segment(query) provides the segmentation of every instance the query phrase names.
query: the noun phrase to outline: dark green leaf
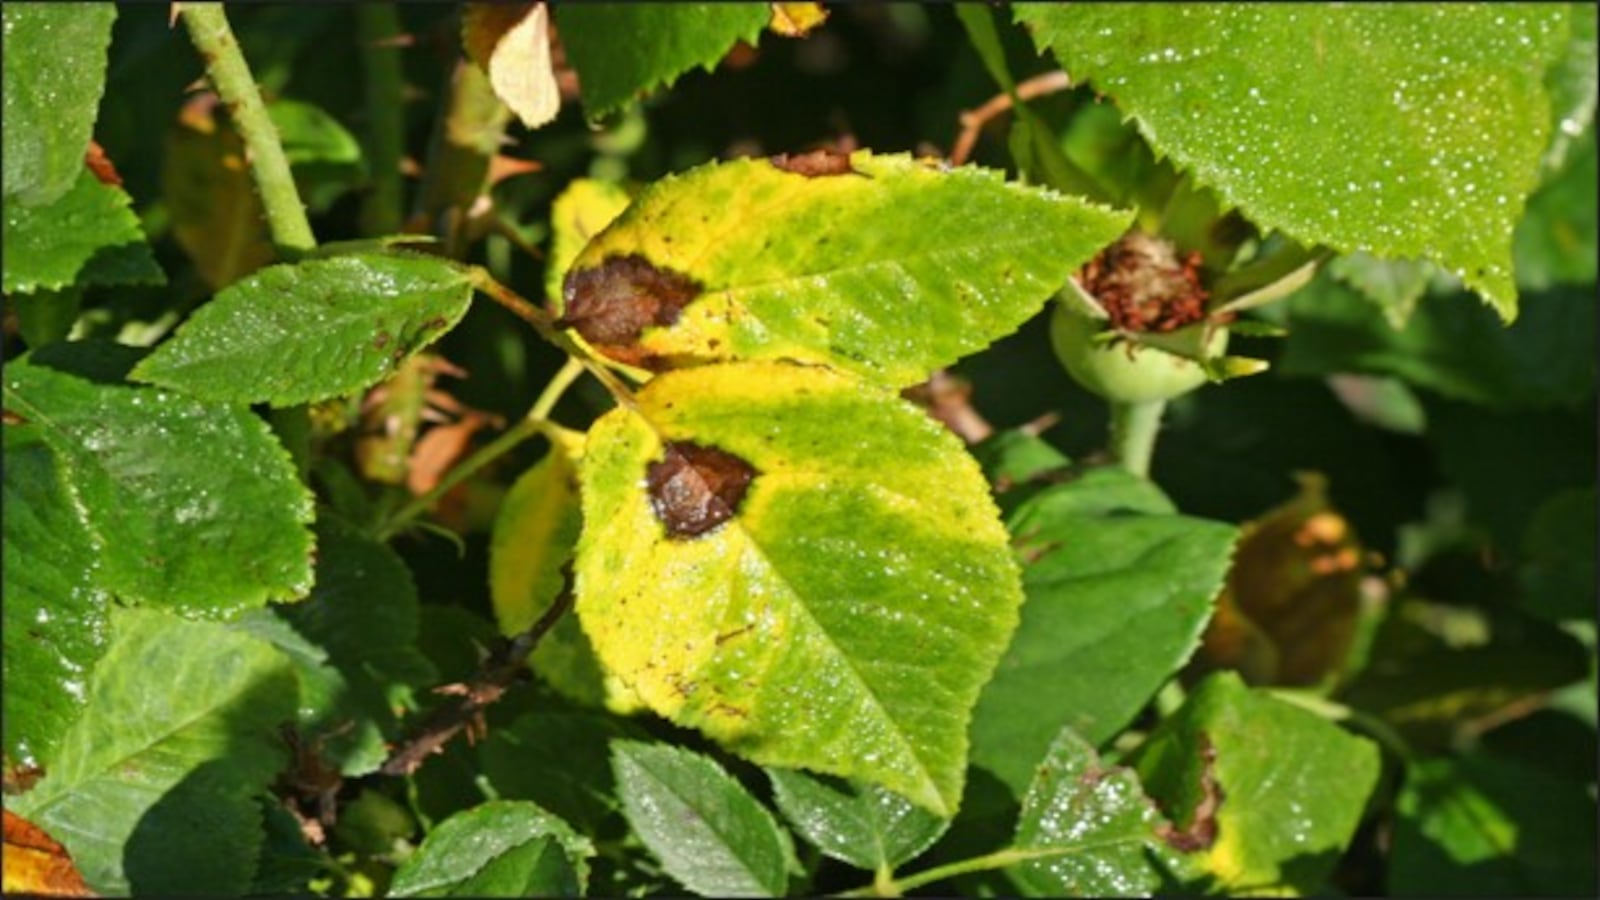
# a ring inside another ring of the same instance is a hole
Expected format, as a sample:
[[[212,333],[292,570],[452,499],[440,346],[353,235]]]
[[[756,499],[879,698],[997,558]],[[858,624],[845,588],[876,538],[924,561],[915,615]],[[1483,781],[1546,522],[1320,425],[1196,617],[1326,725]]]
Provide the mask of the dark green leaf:
[[[753,45],[772,16],[767,3],[708,3],[639,4],[602,3],[560,4],[555,7],[556,23],[571,64],[578,72],[584,108],[591,120],[617,110],[643,92],[670,85],[681,75],[698,66],[710,70],[740,40]]]
[[[14,428],[6,427],[4,461],[4,632],[4,752],[7,758],[21,764],[51,767],[59,739],[81,710],[88,673],[104,650],[108,597],[95,576],[100,548],[78,515],[53,453],[41,441],[13,438]]]
[[[1516,292],[1511,269],[1511,236],[1522,201],[1535,187],[1550,127],[1550,100],[1542,77],[1566,46],[1570,15],[1559,5],[1446,9],[1424,5],[1353,7],[1246,4],[1177,5],[1019,4],[1016,17],[1031,26],[1038,47],[1050,47],[1068,72],[1114,98],[1154,147],[1263,228],[1278,228],[1300,242],[1394,258],[1427,258],[1449,268],[1509,319],[1516,314]]]
[[[1595,282],[1597,268],[1597,168],[1595,131],[1591,127],[1571,150],[1572,162],[1529,199],[1528,206],[1515,234],[1514,251],[1519,286],[1525,291],[1543,290],[1556,285],[1569,284],[1587,287]]]
[[[772,782],[777,806],[800,835],[828,856],[868,871],[890,871],[921,854],[944,834],[950,822],[925,811],[905,799],[876,785],[812,775],[798,770],[768,769],[767,773]]]
[[[792,844],[770,813],[712,759],[685,749],[621,740],[612,742],[612,760],[627,819],[637,835],[661,861],[668,873],[692,892],[707,896],[779,896],[786,892],[788,870],[794,865]]]
[[[467,310],[472,291],[469,272],[438,258],[415,255],[364,254],[273,266],[228,287],[198,311],[173,336],[135,369],[132,377],[210,400],[269,403],[284,406],[343,395],[374,384],[393,373],[401,362],[448,332]]]
[[[289,662],[270,646],[219,624],[187,621],[154,610],[125,610],[112,617],[114,639],[91,677],[83,714],[63,738],[57,764],[34,789],[6,803],[61,839],[93,889],[105,894],[240,894],[250,886],[263,837],[261,815],[256,799],[284,761],[278,724],[293,717],[297,685]]]
[[[1600,539],[1596,519],[1597,496],[1594,486],[1560,492],[1545,501],[1534,514],[1523,543],[1523,565],[1519,574],[1523,591],[1523,606],[1534,614],[1554,620],[1590,619],[1594,612],[1596,577],[1595,546]]]
[[[1129,769],[1103,766],[1091,746],[1066,727],[1055,737],[1032,779],[1018,822],[1013,852],[1020,862],[1008,872],[1028,896],[1149,896],[1163,881],[1163,872],[1154,861],[1171,854],[1161,838],[1164,820],[1144,792],[1136,773]]]
[[[254,879],[247,893],[253,895],[310,894],[309,882],[328,868],[323,859],[308,843],[299,822],[289,810],[274,797],[257,799],[262,813],[265,833]]]
[[[1456,398],[1505,409],[1571,405],[1588,396],[1594,384],[1593,353],[1596,313],[1589,289],[1564,289],[1525,295],[1520,319],[1508,329],[1487,311],[1461,303],[1459,297],[1431,295],[1421,301],[1403,329],[1395,330],[1377,308],[1348,287],[1323,275],[1290,300],[1291,332],[1279,370],[1291,375],[1324,375],[1345,372],[1395,376]]]
[[[575,833],[566,823],[528,801],[492,801],[453,816],[432,829],[420,847],[399,867],[390,886],[390,897],[473,897],[581,896],[587,880],[586,858],[594,852],[588,840]]]
[[[595,712],[538,711],[521,715],[509,725],[494,729],[476,752],[482,771],[500,797],[534,801],[590,835],[622,808],[609,759],[609,743],[613,738],[644,737],[641,731],[626,720]]]
[[[1148,790],[1172,819],[1192,829],[1197,808],[1202,803],[1208,767],[1221,792],[1214,843],[1194,862],[1221,892],[1233,893],[1318,892],[1353,835],[1379,774],[1379,751],[1370,741],[1347,733],[1314,714],[1245,686],[1235,673],[1217,673],[1202,683],[1173,717],[1164,720],[1132,760]],[[1214,759],[1207,762],[1207,745],[1214,750]]]
[[[80,174],[104,86],[107,54],[117,7],[112,3],[61,5],[41,3],[8,4],[4,10],[4,110],[3,179],[7,219],[13,212],[13,199],[30,205],[49,204],[68,191]],[[6,291],[12,290],[8,275]]]
[[[1391,896],[1591,896],[1596,882],[1596,809],[1594,799],[1581,784],[1519,764],[1476,753],[1462,757],[1432,759],[1412,764],[1397,802],[1397,813],[1387,885]]]
[[[296,478],[292,464],[264,422],[242,408],[205,403],[157,389],[92,383],[24,359],[5,366],[5,408],[27,423],[6,427],[36,430],[58,454],[90,530],[103,544],[100,579],[122,600],[218,615],[275,599],[295,599],[311,588],[311,496]]]
[[[101,183],[87,168],[83,168],[69,190],[47,205],[27,206],[8,196],[5,201],[3,282],[6,293],[23,293],[88,285],[163,284],[166,277],[154,260],[137,217],[129,208],[130,198],[121,188]]]
[[[1120,731],[1194,651],[1228,569],[1236,529],[1225,524],[1175,515],[1147,481],[1117,469],[1090,470],[1077,480],[1052,486],[1023,503],[1007,519],[1024,566],[1022,622],[974,713],[972,763],[1001,778],[1019,797],[1032,777],[1033,767],[1065,724],[1091,743],[1101,743]]]

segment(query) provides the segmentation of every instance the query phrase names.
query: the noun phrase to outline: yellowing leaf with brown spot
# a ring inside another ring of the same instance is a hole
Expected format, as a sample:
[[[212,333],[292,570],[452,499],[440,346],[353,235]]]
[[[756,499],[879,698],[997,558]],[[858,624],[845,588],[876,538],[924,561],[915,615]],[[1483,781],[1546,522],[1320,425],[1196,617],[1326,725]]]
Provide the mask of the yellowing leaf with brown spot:
[[[780,361],[708,366],[659,374],[638,393],[636,409],[618,408],[594,424],[580,467],[584,524],[575,564],[577,614],[601,661],[632,687],[654,712],[711,736],[731,751],[762,764],[805,769],[876,783],[941,816],[953,816],[962,796],[972,709],[1017,624],[1022,597],[1017,564],[979,468],[952,433],[892,392],[830,369]]]
[[[488,75],[495,94],[531,129],[538,128],[555,118],[561,104],[550,52],[548,7],[542,3],[468,3],[464,9],[462,39],[469,58]]]

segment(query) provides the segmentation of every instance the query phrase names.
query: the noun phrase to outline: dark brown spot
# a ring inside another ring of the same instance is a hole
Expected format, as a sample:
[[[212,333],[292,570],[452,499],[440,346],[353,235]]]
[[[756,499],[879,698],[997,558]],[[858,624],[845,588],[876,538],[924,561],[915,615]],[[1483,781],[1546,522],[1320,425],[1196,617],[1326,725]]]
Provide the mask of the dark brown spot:
[[[641,256],[631,255],[607,258],[597,267],[575,271],[567,277],[564,287],[565,312],[556,325],[574,328],[587,341],[609,352],[609,348],[634,345],[646,327],[671,325],[676,322],[683,308],[703,292],[702,285],[685,274],[657,267]]]
[[[1170,823],[1163,823],[1157,834],[1175,850],[1192,853],[1210,848],[1215,842],[1218,830],[1217,813],[1224,799],[1224,793],[1216,778],[1215,769],[1216,751],[1207,734],[1200,732],[1197,737],[1201,761],[1200,778],[1201,798],[1192,811],[1188,824],[1180,830]]]
[[[389,332],[379,332],[374,338],[372,343],[375,350],[381,351],[387,346],[391,339]]]
[[[647,470],[647,486],[653,510],[665,526],[669,537],[692,538],[711,530],[733,517],[757,472],[749,463],[737,456],[722,450],[689,442],[667,442],[663,459],[651,463]]]
[[[849,154],[829,149],[819,149],[802,154],[779,154],[768,158],[772,165],[781,170],[811,178],[852,174],[860,174],[851,166]]]
[[[444,316],[439,316],[424,322],[421,326],[423,330],[435,330],[444,328],[448,325],[448,321]]]
[[[19,425],[28,424],[28,419],[20,414],[11,410],[3,410],[3,423],[6,425]]]

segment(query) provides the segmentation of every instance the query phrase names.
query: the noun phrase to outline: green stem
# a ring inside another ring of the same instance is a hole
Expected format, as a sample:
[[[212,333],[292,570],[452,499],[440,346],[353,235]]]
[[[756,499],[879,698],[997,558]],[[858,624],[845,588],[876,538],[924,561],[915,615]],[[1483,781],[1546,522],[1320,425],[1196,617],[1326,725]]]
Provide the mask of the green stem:
[[[526,416],[491,442],[485,445],[446,473],[432,489],[413,499],[390,516],[380,526],[377,534],[378,540],[387,540],[433,507],[446,493],[531,437],[542,433],[554,438],[562,429],[549,420],[548,415],[565,392],[584,370],[584,363],[571,357],[550,380]]]
[[[1113,455],[1126,470],[1138,476],[1148,478],[1150,464],[1166,401],[1162,400],[1135,403],[1112,400],[1110,404],[1110,449]]]
[[[929,869],[898,879],[892,879],[886,884],[879,879],[869,886],[841,893],[840,897],[895,897],[922,886],[966,874],[1003,868],[1043,856],[1060,855],[1057,851],[1032,852],[1015,848],[1008,848],[982,856],[969,858]]]
[[[315,248],[316,243],[279,137],[220,3],[183,3],[180,10],[190,35],[205,62],[207,73],[246,146],[248,160],[264,209],[273,240],[282,256],[291,259]]]
[[[402,30],[393,4],[388,2],[368,2],[357,5],[358,31],[365,76],[366,113],[368,117],[368,154],[372,183],[362,214],[364,231],[371,236],[398,233],[402,223],[402,184],[400,168],[404,139],[403,103],[403,79],[398,41]]]

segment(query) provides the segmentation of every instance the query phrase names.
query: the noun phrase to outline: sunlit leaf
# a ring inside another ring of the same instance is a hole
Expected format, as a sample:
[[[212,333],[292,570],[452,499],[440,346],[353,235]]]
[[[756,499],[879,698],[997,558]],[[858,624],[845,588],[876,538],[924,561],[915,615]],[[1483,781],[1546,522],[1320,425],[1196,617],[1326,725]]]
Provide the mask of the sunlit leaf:
[[[396,871],[388,895],[398,897],[476,896],[481,897],[582,896],[587,878],[586,858],[594,852],[588,840],[574,832],[569,825],[529,801],[492,801],[454,815],[431,830],[419,848]]]
[[[777,363],[748,363],[683,370],[654,378],[638,397],[638,410],[619,409],[595,423],[582,464],[584,527],[577,558],[577,610],[601,660],[658,713],[706,732],[734,751],[762,764],[801,768],[879,783],[937,814],[952,814],[961,795],[970,710],[1014,627],[1021,595],[1006,538],[977,467],[949,431],[896,396],[823,368]]]
[[[7,199],[4,221],[4,289],[8,294],[60,289],[69,286],[147,284],[164,284],[165,276],[153,257],[137,218],[129,207],[131,200],[121,188],[102,183],[86,168],[82,168],[68,191],[46,205],[30,206]]]
[[[778,807],[799,834],[828,856],[872,872],[891,870],[921,854],[945,833],[950,821],[932,815],[899,796],[874,785],[848,782],[785,769],[768,769]]]
[[[108,46],[117,10],[114,3],[67,5],[22,3],[7,5],[4,10],[4,110],[3,179],[7,219],[14,213],[13,202],[34,205],[51,203],[68,191],[79,176],[104,88]]]

